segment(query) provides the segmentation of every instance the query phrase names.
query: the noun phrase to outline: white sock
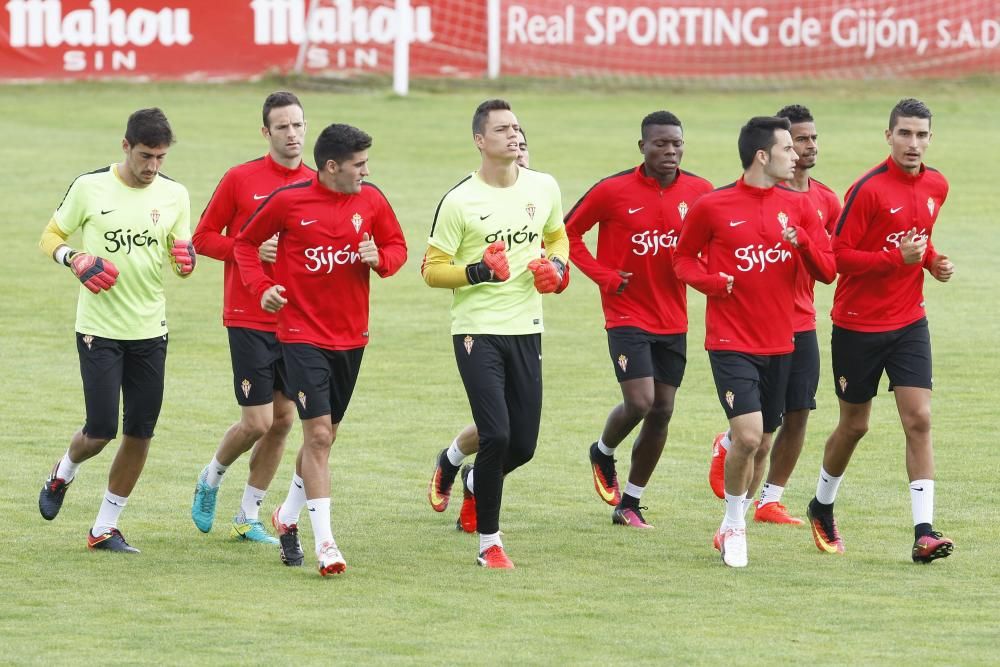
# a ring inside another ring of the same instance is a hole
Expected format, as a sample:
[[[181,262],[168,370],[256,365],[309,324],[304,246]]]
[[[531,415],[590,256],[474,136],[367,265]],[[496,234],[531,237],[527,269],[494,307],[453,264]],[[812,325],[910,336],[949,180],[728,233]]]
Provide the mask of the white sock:
[[[821,471],[817,485],[816,498],[819,503],[827,505],[834,503],[839,487],[844,475],[838,477],[831,475],[821,466]]]
[[[222,478],[229,466],[225,466],[219,463],[217,459],[214,456],[208,467],[205,481],[210,488],[216,488],[221,484]]]
[[[744,510],[746,498],[746,493],[739,495],[731,495],[725,492],[725,502],[726,506],[725,517],[722,526],[723,529],[732,528],[745,528],[745,521]]]
[[[624,494],[628,495],[637,499],[640,499],[645,487],[636,485],[631,483],[632,482],[627,482],[624,490]]]
[[[67,451],[59,462],[55,475],[58,478],[62,479],[67,483],[74,479],[81,464],[79,463],[74,463],[69,456],[69,449]]]
[[[293,475],[286,498],[280,507],[278,520],[285,525],[298,524],[300,515],[302,508],[306,503],[306,498],[304,488],[304,482],[299,475],[293,473]]]
[[[446,455],[449,461],[454,467],[459,467],[467,456],[459,449],[457,438],[452,442],[447,451]]]
[[[606,446],[602,438],[600,438],[597,443],[598,450],[603,454],[609,456],[613,456],[616,449]]]
[[[470,493],[474,493],[474,469],[470,470],[466,480],[466,484]]]
[[[245,522],[250,521],[255,521],[259,519],[259,509],[265,496],[267,491],[253,487],[247,484],[243,495],[239,517]]]
[[[730,437],[731,433],[728,429],[723,436],[720,442],[721,447],[728,452],[732,443]]]
[[[481,553],[492,546],[503,546],[500,537],[500,532],[490,534],[480,534],[480,545],[479,549]]]
[[[911,498],[911,505],[914,526],[922,523],[933,524],[934,494],[934,480],[925,479],[911,481],[909,485]]]
[[[315,551],[319,553],[321,546],[326,542],[335,542],[333,537],[330,516],[330,507],[331,503],[330,498],[319,498],[306,501],[306,505],[309,511],[309,515],[314,535]]]
[[[770,503],[779,503],[784,491],[784,487],[769,483],[765,483],[762,489],[759,506],[763,506]]]
[[[106,490],[101,506],[94,525],[91,530],[92,536],[96,537],[109,530],[117,528],[118,519],[122,511],[127,504],[128,498],[116,495]]]

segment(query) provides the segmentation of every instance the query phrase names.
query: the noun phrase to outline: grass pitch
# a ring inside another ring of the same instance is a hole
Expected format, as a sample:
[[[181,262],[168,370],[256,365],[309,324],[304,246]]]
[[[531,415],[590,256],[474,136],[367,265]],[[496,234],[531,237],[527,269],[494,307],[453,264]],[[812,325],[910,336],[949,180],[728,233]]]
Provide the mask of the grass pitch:
[[[322,581],[313,568],[308,523],[302,528],[307,567],[284,568],[273,549],[229,542],[226,533],[246,480],[246,456],[232,467],[221,490],[216,530],[203,536],[188,518],[194,480],[239,410],[233,401],[226,336],[220,322],[222,265],[206,258],[189,281],[169,280],[170,347],[164,408],[145,472],[122,517],[122,529],[143,554],[130,558],[87,552],[84,537],[99,504],[114,446],[82,467],[57,521],[43,522],[36,508],[37,489],[84,417],[73,332],[77,283],[37,251],[37,237],[74,176],[118,160],[125,119],[137,107],[159,105],[179,135],[163,171],[188,186],[196,218],[226,167],[261,155],[259,104],[277,85],[60,85],[4,87],[0,107],[7,129],[0,187],[6,245],[0,315],[0,371],[7,397],[0,408],[0,495],[8,522],[7,547],[0,552],[0,634],[9,663],[303,664],[340,663],[667,664],[671,663],[896,664],[909,660],[993,664],[1000,611],[995,542],[998,460],[995,446],[998,312],[994,291],[1000,247],[993,229],[1000,140],[993,128],[1000,95],[995,85],[906,82],[773,92],[504,92],[529,134],[533,165],[558,177],[567,208],[598,179],[638,163],[638,125],[646,112],[667,107],[685,122],[685,168],[722,185],[739,176],[736,136],[744,120],[794,102],[808,105],[818,120],[821,153],[815,176],[840,192],[888,153],[882,135],[890,107],[902,96],[923,97],[935,113],[928,162],[948,176],[952,187],[933,241],[958,267],[947,286],[928,279],[926,290],[935,357],[934,427],[938,469],[936,524],[958,544],[954,556],[927,567],[910,564],[911,527],[902,434],[890,394],[882,393],[838,499],[838,517],[849,549],[842,559],[817,553],[806,528],[749,525],[750,566],[742,572],[725,569],[710,543],[723,511],[705,483],[712,436],[724,425],[703,347],[703,297],[690,290],[689,363],[663,459],[643,498],[654,532],[616,528],[592,488],[586,452],[620,395],[608,362],[597,289],[579,272],[565,295],[546,298],[545,403],[537,458],[506,483],[502,523],[515,572],[486,572],[474,566],[477,538],[454,532],[455,505],[443,516],[431,511],[424,495],[433,457],[470,418],[448,335],[449,292],[425,287],[418,270],[435,206],[444,192],[479,163],[468,129],[473,108],[492,91],[420,92],[402,100],[379,93],[300,91],[310,128],[307,144],[330,122],[352,122],[374,135],[370,178],[388,194],[406,231],[411,259],[400,274],[373,287],[372,336],[357,389],[332,454],[334,531],[350,565],[346,575]],[[830,287],[817,289],[823,378],[804,454],[784,497],[799,515],[813,492],[823,444],[837,417],[828,359]],[[285,492],[301,432],[297,426],[261,516],[267,517]]]

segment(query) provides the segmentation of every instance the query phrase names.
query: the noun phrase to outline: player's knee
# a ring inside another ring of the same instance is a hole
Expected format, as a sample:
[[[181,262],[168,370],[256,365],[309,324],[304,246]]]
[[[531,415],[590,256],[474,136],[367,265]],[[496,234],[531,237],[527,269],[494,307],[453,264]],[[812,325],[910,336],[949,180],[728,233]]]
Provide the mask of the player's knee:
[[[254,413],[244,414],[242,420],[242,429],[248,440],[256,441],[264,435],[269,429],[272,423],[270,416],[264,414]]]
[[[909,410],[901,416],[901,420],[904,431],[908,434],[925,434],[930,432],[931,428],[931,413],[930,406],[924,406],[920,408]]]
[[[646,418],[650,413],[654,406],[653,396],[641,395],[630,396],[625,399],[624,404],[625,411],[630,419],[637,421]]]
[[[647,412],[645,418],[646,423],[654,425],[662,428],[667,426],[672,418],[673,408],[673,403],[654,403]]]
[[[310,449],[328,449],[332,444],[335,438],[335,432],[332,425],[313,425],[303,437],[303,446]]]
[[[295,414],[294,411],[274,415],[271,423],[270,432],[275,435],[282,437],[286,437],[291,430],[295,422]]]

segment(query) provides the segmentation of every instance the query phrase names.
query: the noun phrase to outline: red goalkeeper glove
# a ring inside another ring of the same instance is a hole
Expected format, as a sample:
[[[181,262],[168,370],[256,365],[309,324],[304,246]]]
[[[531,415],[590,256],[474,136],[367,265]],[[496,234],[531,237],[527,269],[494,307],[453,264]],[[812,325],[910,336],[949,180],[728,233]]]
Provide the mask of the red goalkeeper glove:
[[[173,241],[172,247],[170,251],[176,272],[182,276],[186,276],[193,272],[196,262],[196,255],[192,241],[178,239]]]
[[[510,271],[503,241],[495,241],[488,246],[480,262],[466,265],[466,276],[470,285],[486,282],[504,282],[510,277]]]
[[[556,294],[560,294],[567,288],[570,282],[570,267],[568,264],[564,267],[561,281],[559,287],[555,291]]]
[[[110,290],[116,282],[119,272],[111,261],[82,252],[77,252],[68,257],[69,266],[74,274],[87,289],[96,294],[103,290]]]
[[[542,294],[555,292],[559,287],[562,281],[563,273],[560,269],[562,262],[557,259],[553,261],[543,258],[538,258],[529,262],[527,268],[534,274],[534,285],[537,291]]]

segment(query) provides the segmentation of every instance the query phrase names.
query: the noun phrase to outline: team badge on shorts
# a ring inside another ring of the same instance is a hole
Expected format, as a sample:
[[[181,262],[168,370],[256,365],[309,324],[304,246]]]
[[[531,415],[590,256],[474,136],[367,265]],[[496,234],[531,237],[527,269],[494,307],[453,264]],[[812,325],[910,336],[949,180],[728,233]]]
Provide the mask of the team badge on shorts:
[[[533,220],[536,209],[535,205],[531,203],[528,203],[525,208],[526,211],[529,217],[533,222]]]
[[[154,225],[156,225],[157,224],[160,217],[160,213],[157,209],[153,209],[150,213],[150,217]]]
[[[84,343],[88,350],[92,350],[93,335],[86,335],[82,337],[83,344]]]
[[[244,394],[245,398],[249,398],[249,396],[252,386],[251,382],[246,378],[244,378],[241,383],[241,389]]]
[[[932,197],[931,199],[930,196],[927,201],[927,205],[930,215],[933,216],[935,209],[935,202]]]
[[[351,219],[351,221],[356,231],[356,232],[360,232],[360,228],[363,223],[363,218],[358,213],[354,213]]]
[[[474,339],[470,335],[466,335],[463,340],[463,344],[466,350],[467,355],[471,355],[471,351],[474,343]]]
[[[621,369],[623,373],[627,372],[628,358],[624,354],[620,354],[617,360],[617,364]]]
[[[677,208],[679,215],[680,219],[683,221],[685,218],[689,208],[686,202],[682,201],[678,204]]]
[[[779,211],[778,216],[777,214],[777,219],[780,225],[783,230],[787,228],[788,221],[788,217],[783,211]]]
[[[299,401],[303,408],[304,410],[306,407],[306,396],[303,391],[299,391],[297,396]]]
[[[735,396],[731,390],[727,390],[725,394],[725,400],[730,409],[733,409]]]
[[[842,393],[846,393],[847,381],[846,376],[840,376],[838,379],[838,384]]]

